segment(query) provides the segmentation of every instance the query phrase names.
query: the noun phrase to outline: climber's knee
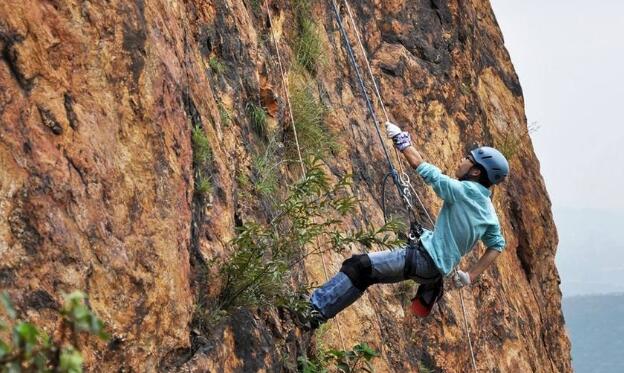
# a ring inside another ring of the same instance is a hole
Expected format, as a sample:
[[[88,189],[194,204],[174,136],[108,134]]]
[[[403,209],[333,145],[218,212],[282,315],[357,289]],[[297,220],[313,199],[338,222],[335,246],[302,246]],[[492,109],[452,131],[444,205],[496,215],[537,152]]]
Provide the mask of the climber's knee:
[[[366,290],[368,286],[374,283],[373,279],[371,278],[372,272],[372,265],[370,259],[367,254],[362,254],[358,255],[354,255],[350,258],[345,260],[342,264],[340,271],[347,275],[355,287],[362,291]]]

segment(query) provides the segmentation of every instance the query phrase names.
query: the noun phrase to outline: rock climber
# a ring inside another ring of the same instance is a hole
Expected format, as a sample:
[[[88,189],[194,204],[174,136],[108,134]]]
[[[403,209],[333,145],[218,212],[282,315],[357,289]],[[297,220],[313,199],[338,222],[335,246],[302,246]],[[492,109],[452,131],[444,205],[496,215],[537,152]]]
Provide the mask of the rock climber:
[[[466,272],[457,269],[453,280],[457,287],[469,286],[499,255],[505,246],[499,222],[491,200],[491,188],[505,179],[509,172],[508,162],[498,150],[490,147],[480,147],[470,151],[457,167],[454,179],[442,173],[436,166],[425,162],[411,142],[410,135],[391,122],[385,122],[388,136],[410,165],[444,202],[432,231],[425,229],[416,244],[385,251],[354,255],[343,262],[339,272],[312,293],[309,304],[310,308],[305,320],[307,328],[314,329],[356,301],[370,285],[380,283],[393,283],[410,279],[420,284],[417,295],[412,303],[412,311],[421,316],[428,315],[435,302],[442,294],[443,277],[449,276],[462,257],[472,250],[478,240],[482,240],[487,249],[475,265]]]

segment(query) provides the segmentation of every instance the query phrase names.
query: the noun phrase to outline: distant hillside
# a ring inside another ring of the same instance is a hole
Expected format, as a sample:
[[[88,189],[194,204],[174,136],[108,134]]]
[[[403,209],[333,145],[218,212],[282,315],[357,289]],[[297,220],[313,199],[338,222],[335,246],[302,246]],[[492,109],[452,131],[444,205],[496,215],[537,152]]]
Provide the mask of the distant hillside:
[[[591,294],[624,293],[624,243],[620,238],[624,213],[617,211],[584,209],[556,208],[553,212],[560,240],[557,251],[556,261],[558,269],[562,279],[561,289],[565,297],[571,296]]]
[[[572,354],[574,371],[578,373],[607,373],[624,372],[624,359],[622,355],[624,348],[624,294],[612,294],[610,295],[580,296],[563,298],[563,307],[566,323],[572,342]]]

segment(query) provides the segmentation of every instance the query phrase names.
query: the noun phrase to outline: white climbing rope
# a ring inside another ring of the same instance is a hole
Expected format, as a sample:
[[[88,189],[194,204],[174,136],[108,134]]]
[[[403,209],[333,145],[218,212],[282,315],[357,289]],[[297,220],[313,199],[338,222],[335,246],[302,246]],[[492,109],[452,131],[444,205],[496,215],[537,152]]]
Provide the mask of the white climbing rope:
[[[279,47],[275,35],[270,8],[268,4],[267,0],[263,1],[267,12],[269,24],[269,28],[271,29],[271,36],[275,47],[282,83],[287,104],[287,108],[291,122],[298,156],[302,171],[302,174],[305,179],[306,176],[306,172],[301,152],[295,123],[294,119],[289,95],[288,84],[283,67],[281,59],[281,55],[279,51]]]
[[[345,6],[349,15],[349,19],[356,36],[358,44],[365,61],[370,78],[371,79],[376,96],[384,114],[386,121],[391,121],[385,105],[369,61],[368,55],[363,45],[359,30],[356,24],[348,1],[344,0]],[[398,163],[401,181],[405,187],[409,182],[409,177],[403,168],[403,161],[396,147],[394,150]]]
[[[291,121],[298,156],[303,178],[306,178],[306,172],[303,160],[297,133],[290,100],[287,80],[285,76],[286,75],[281,60],[281,56],[277,40],[274,30],[270,8],[267,0],[265,0],[264,5],[266,9],[272,38],[275,48],[280,72],[288,109],[289,117]],[[320,248],[320,243],[317,236],[316,241],[317,247],[320,252],[319,254],[321,258],[325,281],[329,280],[327,268],[324,256]],[[339,337],[343,350],[346,350],[346,346],[340,322],[338,318],[336,318],[336,324]],[[305,263],[304,265],[304,272],[305,270]]]
[[[344,4],[349,16],[350,23],[356,35],[356,37],[361,53],[363,56],[371,82],[372,82],[375,94],[384,114],[386,121],[391,121],[383,99],[370,63],[368,55],[364,46],[350,6],[347,0],[344,0]],[[396,148],[394,148],[395,154],[397,159],[399,168],[399,179],[406,196],[415,195],[421,207],[433,228],[434,222],[415,189],[412,184],[408,175],[403,168],[403,160]],[[410,208],[414,208],[408,198],[405,199]]]
[[[469,331],[469,327],[466,314],[462,289],[460,287],[459,291],[461,307],[463,312],[464,325],[466,334],[467,336],[471,357],[472,366],[475,372],[478,372],[478,368],[477,368],[475,356]],[[456,269],[454,269],[455,274],[456,273]]]

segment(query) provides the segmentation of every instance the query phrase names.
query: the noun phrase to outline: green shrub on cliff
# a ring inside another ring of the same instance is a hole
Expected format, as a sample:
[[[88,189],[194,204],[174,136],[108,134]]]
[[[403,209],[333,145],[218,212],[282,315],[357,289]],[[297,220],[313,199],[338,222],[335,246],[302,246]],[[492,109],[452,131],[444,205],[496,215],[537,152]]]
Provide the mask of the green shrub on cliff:
[[[6,292],[0,295],[0,300],[3,306],[5,315],[11,320],[10,340],[0,339],[0,372],[19,372],[23,371],[34,372],[82,372],[83,359],[78,344],[81,334],[92,334],[106,341],[109,337],[104,330],[104,324],[89,308],[85,303],[86,294],[76,291],[64,296],[64,304],[60,311],[61,321],[59,330],[51,337],[43,330],[31,323],[17,319],[18,315]],[[8,331],[9,323],[5,320],[0,318],[0,331]]]
[[[209,66],[213,72],[214,73],[218,75],[220,75],[224,73],[226,69],[226,67],[224,63],[220,61],[218,57],[214,56],[213,56],[211,57],[210,57],[208,62]]]
[[[295,0],[293,4],[294,8],[295,17],[297,24],[296,36],[293,48],[297,62],[313,74],[317,72],[318,66],[321,62],[323,57],[323,46],[317,26],[313,19],[310,0]]]
[[[227,108],[225,106],[220,100],[217,104],[217,108],[218,110],[221,123],[224,127],[228,127],[230,125],[231,121],[231,115]]]
[[[278,188],[278,175],[279,167],[284,161],[280,160],[277,153],[281,145],[275,138],[271,138],[268,143],[264,152],[254,157],[252,161],[252,166],[254,181],[253,183],[255,191],[259,193],[261,197],[271,199]]]
[[[256,15],[260,15],[262,11],[262,7],[261,0],[250,0],[252,10]]]
[[[193,154],[193,165],[195,180],[195,192],[202,197],[211,193],[213,188],[211,180],[210,170],[213,159],[213,153],[208,139],[201,126],[195,126],[193,128],[191,137]]]
[[[331,370],[343,373],[368,372],[373,372],[374,370],[371,364],[372,360],[379,356],[379,352],[374,350],[364,342],[356,345],[350,350],[326,349],[321,346],[317,349],[315,356],[311,358],[300,356],[298,359],[299,367],[299,371],[303,373],[325,373],[329,371],[328,367],[333,369]]]
[[[195,167],[203,167],[208,163],[212,162],[212,150],[209,141],[207,137],[200,126],[195,126],[192,131],[192,138],[193,160]]]
[[[315,92],[315,84],[306,79],[305,73],[295,71],[290,74],[289,81],[289,93],[294,123],[297,133],[299,144],[301,148],[303,157],[313,156],[322,157],[330,150],[335,147],[335,143],[330,133],[324,123],[325,115],[327,111],[326,107],[321,103]],[[293,150],[294,144],[294,140],[289,143],[289,149]]]
[[[421,361],[419,361],[418,364],[418,368],[420,373],[434,373],[434,371],[433,369],[428,367],[426,364]]]
[[[316,24],[310,18],[301,18],[299,22],[299,27],[294,49],[295,51],[297,62],[311,72],[316,73],[318,65],[321,61],[323,53],[323,47]]]
[[[342,251],[353,244],[376,245],[390,247],[398,243],[393,237],[392,233],[400,228],[394,221],[376,229],[368,228],[341,234],[340,227],[344,218],[348,217],[354,210],[357,200],[348,193],[351,182],[347,175],[332,185],[318,161],[312,161],[309,166],[306,177],[289,187],[286,198],[277,204],[275,216],[266,223],[254,221],[247,222],[238,228],[237,235],[232,242],[233,255],[220,266],[224,284],[218,302],[218,310],[231,310],[238,307],[283,306],[293,303],[291,298],[298,297],[291,282],[294,271],[306,256],[323,253],[323,249],[316,242],[329,242],[331,248],[326,250]]]
[[[260,136],[265,138],[269,138],[267,119],[268,115],[264,107],[255,103],[251,102],[247,104],[246,109],[249,119],[255,132]]]

